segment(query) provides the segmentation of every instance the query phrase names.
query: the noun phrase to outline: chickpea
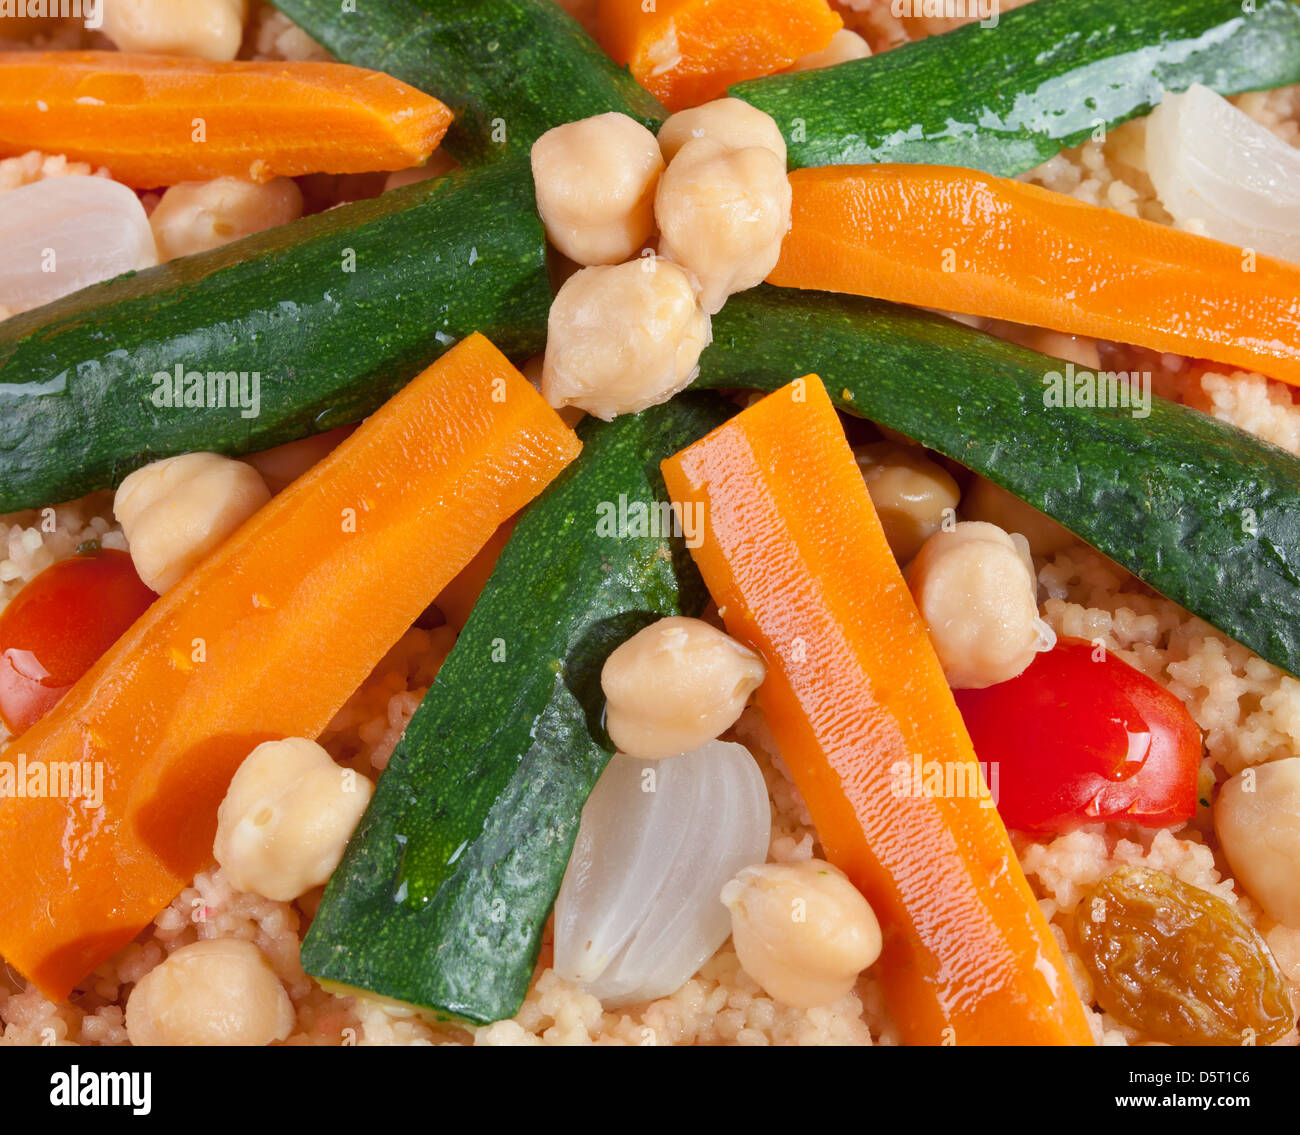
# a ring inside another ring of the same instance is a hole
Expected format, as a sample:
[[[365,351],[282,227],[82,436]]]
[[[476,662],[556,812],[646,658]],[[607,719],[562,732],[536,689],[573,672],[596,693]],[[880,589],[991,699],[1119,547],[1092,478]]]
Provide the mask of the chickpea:
[[[1215,828],[1233,874],[1270,918],[1288,927],[1300,929],[1300,758],[1283,758],[1240,773],[1229,779],[1220,790],[1214,809]]]
[[[698,619],[675,616],[660,619],[623,642],[607,659],[600,679],[607,701],[606,728],[620,751],[641,759],[658,759],[692,751],[719,736],[739,718],[750,695],[762,683],[766,669],[760,656],[711,625]]]
[[[697,373],[699,356],[711,340],[711,321],[699,306],[693,281],[680,267],[656,257],[645,257],[617,266],[584,268],[568,279],[560,289],[551,307],[542,380],[542,392],[553,407],[575,406],[605,420],[664,402],[689,385]]]
[[[248,9],[247,0],[103,0],[103,31],[121,51],[184,56],[214,61],[234,60],[241,46]]]
[[[143,977],[133,988],[126,1007],[126,1026],[130,1042],[136,1046],[263,1046],[287,1037],[294,1027],[295,1015],[291,1001],[261,950],[253,942],[237,939],[207,939],[180,948]]]
[[[977,689],[1008,681],[1026,670],[1037,652],[1054,646],[1055,637],[1038,615],[1035,578],[1027,546],[993,524],[966,521],[930,536],[906,571],[907,582],[928,627],[930,636],[951,687]]]
[[[655,136],[632,118],[614,111],[552,128],[535,142],[530,153],[538,205],[549,239],[560,252],[582,265],[617,264],[635,255],[648,243],[654,228],[654,196],[664,165]]]
[[[820,51],[801,57],[791,66],[790,71],[799,71],[820,69],[851,61],[869,57],[872,53],[869,45],[863,37],[848,29],[842,29],[834,33],[829,45]]]
[[[780,129],[772,117],[741,99],[724,98],[680,111],[670,116],[659,131],[658,140],[665,161],[670,163],[689,140],[700,138],[710,139],[729,149],[761,147],[771,150],[785,167],[787,159],[787,146]]]
[[[990,522],[1008,531],[1022,534],[1026,539],[1033,554],[1047,559],[1075,541],[1073,535],[1056,521],[993,482],[981,477],[976,477],[962,499],[962,514],[968,520]]]
[[[694,273],[701,283],[701,306],[711,315],[720,310],[729,296],[761,283],[777,264],[783,240],[790,226],[792,195],[784,164],[770,149],[756,146],[731,151],[709,138],[698,138],[684,144],[661,179],[654,209],[661,233],[660,251],[664,256]]]
[[[194,453],[157,461],[131,473],[121,484],[114,499],[114,513],[124,531],[136,570],[146,585],[161,594],[270,499],[270,493],[257,471],[247,464],[211,453]]]
[[[793,1008],[811,1008],[832,1003],[851,991],[860,973],[877,961],[882,949],[882,932],[870,904],[839,869],[823,861],[812,859],[786,865],[770,863],[745,868],[721,890],[721,900],[731,913],[733,943],[742,967],[771,997]]]
[[[891,548],[899,562],[906,563],[913,558],[927,538],[939,530],[947,513],[955,520],[955,510],[960,497],[958,486],[949,473],[917,448],[886,441],[857,447],[855,455]]]
[[[291,738],[259,744],[240,765],[219,808],[214,855],[233,887],[278,901],[290,901],[326,882],[338,866],[350,837],[370,801],[373,789],[369,780],[339,766],[320,745],[304,738]]]
[[[519,365],[520,371],[539,392],[543,389],[543,376],[545,357],[543,353],[531,357]],[[571,405],[558,407],[557,412],[560,418],[569,426],[576,429],[577,425],[588,415],[579,407]]]
[[[253,234],[300,219],[303,212],[303,199],[297,183],[288,178],[278,178],[261,185],[228,176],[206,182],[184,182],[168,188],[149,219],[161,258],[165,260],[209,250]]]

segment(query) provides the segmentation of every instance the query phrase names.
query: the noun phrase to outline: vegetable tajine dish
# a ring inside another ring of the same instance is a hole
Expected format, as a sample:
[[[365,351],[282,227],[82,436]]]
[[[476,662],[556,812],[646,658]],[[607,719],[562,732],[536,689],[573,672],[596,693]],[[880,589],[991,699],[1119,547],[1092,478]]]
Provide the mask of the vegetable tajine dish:
[[[1295,1045],[1300,1042],[1300,8],[1293,0],[1051,0],[917,4],[880,0],[58,0],[0,4],[0,1040],[19,1045]]]

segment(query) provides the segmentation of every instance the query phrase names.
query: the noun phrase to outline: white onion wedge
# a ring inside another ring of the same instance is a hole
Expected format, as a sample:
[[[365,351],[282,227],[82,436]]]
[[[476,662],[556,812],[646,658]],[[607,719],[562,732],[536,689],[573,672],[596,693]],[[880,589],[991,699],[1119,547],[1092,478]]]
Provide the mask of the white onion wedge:
[[[1148,169],[1161,203],[1182,227],[1220,241],[1252,249],[1269,256],[1300,262],[1300,153],[1215,92],[1198,84],[1182,94],[1168,94],[1147,121],[1146,150]]]
[[[0,306],[17,312],[35,308],[90,285],[129,271],[150,267],[158,263],[154,239],[145,210],[132,190],[107,178],[71,175],[30,184],[0,195],[0,246],[6,250],[0,261]]]
[[[763,777],[748,750],[738,744],[717,741],[666,761],[645,761],[619,754],[611,761],[584,808],[580,830],[555,908],[554,968],[561,976],[579,983],[609,1006],[646,1001],[674,992],[717,950],[730,934],[729,913],[719,898],[722,887],[742,867],[765,860],[770,838],[770,806]]]

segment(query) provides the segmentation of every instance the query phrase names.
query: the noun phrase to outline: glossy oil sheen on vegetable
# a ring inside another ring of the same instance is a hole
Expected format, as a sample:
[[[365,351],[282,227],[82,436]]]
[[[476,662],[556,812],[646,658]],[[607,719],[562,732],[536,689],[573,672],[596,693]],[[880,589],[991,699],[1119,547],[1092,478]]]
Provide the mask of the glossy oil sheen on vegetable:
[[[1040,0],[1001,15],[995,29],[975,23],[867,58],[823,70],[775,75],[736,85],[729,91],[774,116],[789,140],[791,167],[883,162],[917,162],[969,167],[1009,177],[1033,168],[1059,152],[1149,110],[1165,93],[1201,82],[1225,95],[1300,82],[1300,9],[1290,0],[1261,0],[1249,6],[1227,0],[1087,0]]]

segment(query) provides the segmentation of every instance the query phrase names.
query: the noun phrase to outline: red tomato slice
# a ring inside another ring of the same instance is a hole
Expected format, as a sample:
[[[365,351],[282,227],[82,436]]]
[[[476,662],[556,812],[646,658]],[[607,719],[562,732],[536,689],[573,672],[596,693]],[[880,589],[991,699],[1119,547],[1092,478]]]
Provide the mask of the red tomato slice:
[[[13,735],[21,734],[50,710],[64,694],[132,624],[157,597],[139,578],[128,553],[101,549],[93,554],[75,557],[56,563],[29,582],[0,614],[0,718]]]
[[[982,690],[959,690],[954,693],[979,759],[997,764],[998,809],[1008,827],[1039,834],[1061,832],[1089,823],[1118,820],[1154,827],[1170,826],[1194,817],[1202,744],[1201,734],[1182,703],[1166,689],[1113,655],[1094,662],[1094,646],[1082,640],[1062,639],[1054,650],[1040,654],[1020,677]]]

